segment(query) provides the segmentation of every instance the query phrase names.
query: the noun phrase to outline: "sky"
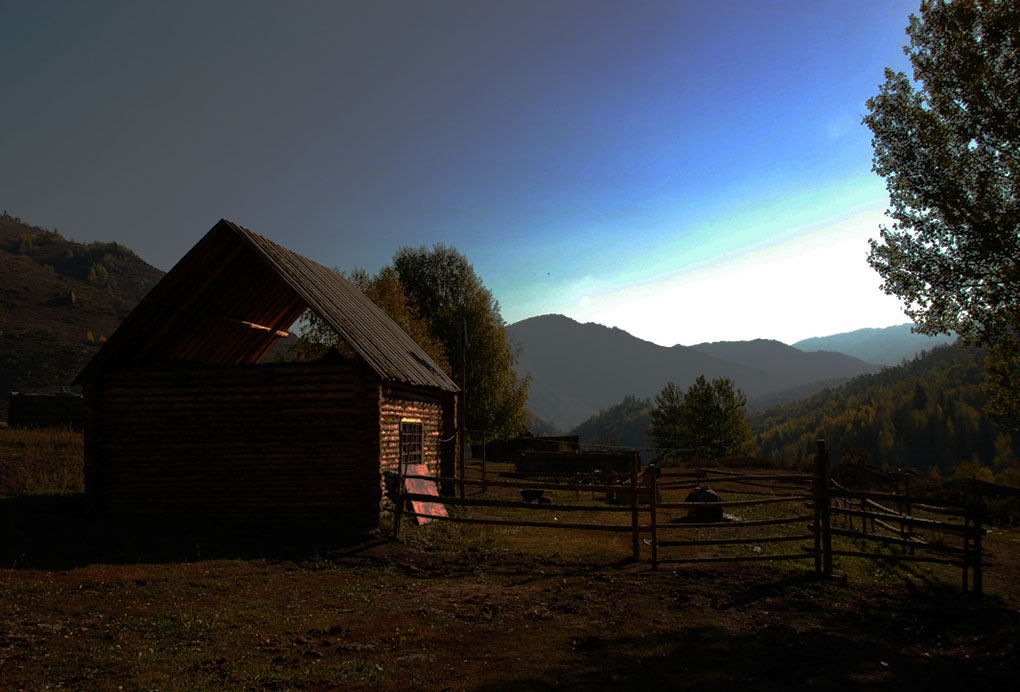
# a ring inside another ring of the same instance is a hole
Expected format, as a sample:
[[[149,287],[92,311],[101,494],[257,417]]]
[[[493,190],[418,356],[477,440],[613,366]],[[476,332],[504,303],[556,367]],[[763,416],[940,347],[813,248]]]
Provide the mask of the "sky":
[[[223,217],[330,267],[376,271],[401,247],[443,243],[462,251],[495,297],[507,323],[550,312],[617,327],[662,345],[769,338],[791,343],[801,339],[909,321],[866,261],[869,238],[877,238],[889,202],[883,180],[871,171],[870,131],[860,122],[888,67],[907,71],[905,28],[918,0],[653,2],[530,0],[330,2],[281,1],[65,2],[6,0],[0,4],[0,208],[78,241],[119,241],[166,271]]]

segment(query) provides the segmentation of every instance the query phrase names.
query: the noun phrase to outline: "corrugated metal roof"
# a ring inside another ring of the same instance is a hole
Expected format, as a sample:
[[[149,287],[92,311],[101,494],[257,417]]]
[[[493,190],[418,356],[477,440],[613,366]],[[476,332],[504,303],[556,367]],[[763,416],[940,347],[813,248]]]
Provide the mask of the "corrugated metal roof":
[[[258,362],[280,338],[275,331],[286,331],[308,307],[328,323],[381,379],[458,392],[458,387],[396,323],[341,275],[227,220],[221,220],[174,266],[129,315],[75,380],[76,384],[103,370],[141,364],[180,360],[211,364],[241,364]]]

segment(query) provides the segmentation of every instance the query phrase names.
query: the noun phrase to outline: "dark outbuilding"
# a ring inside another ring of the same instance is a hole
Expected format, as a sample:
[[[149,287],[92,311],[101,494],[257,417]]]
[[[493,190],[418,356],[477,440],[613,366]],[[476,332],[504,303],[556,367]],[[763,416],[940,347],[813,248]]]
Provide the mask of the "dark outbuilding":
[[[85,468],[87,493],[99,510],[116,513],[347,522],[359,528],[378,523],[383,471],[396,469],[400,462],[426,464],[431,473],[453,475],[456,444],[456,385],[403,330],[339,274],[223,219],[149,292],[77,378],[85,394]],[[310,308],[345,340],[355,356],[312,363],[259,363],[297,319]]]

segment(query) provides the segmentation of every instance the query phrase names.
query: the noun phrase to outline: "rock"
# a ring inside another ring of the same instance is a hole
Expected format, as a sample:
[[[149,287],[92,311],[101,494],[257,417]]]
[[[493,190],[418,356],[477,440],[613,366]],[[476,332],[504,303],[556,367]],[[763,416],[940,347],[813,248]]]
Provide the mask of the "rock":
[[[711,503],[721,503],[722,499],[715,491],[710,488],[705,488],[699,487],[692,490],[685,499],[685,502],[691,502],[706,503],[707,506],[701,507],[690,508],[687,517],[687,521],[702,523],[715,522],[719,522],[723,521],[723,507],[719,506],[711,506]]]

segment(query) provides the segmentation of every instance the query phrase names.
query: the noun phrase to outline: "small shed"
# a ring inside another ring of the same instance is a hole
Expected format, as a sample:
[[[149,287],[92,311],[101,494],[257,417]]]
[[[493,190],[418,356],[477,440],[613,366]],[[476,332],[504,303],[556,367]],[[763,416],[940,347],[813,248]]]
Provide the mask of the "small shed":
[[[174,266],[129,315],[75,380],[84,387],[85,490],[96,508],[109,513],[309,521],[341,521],[360,528],[377,525],[382,498],[382,473],[405,463],[424,463],[432,474],[453,475],[455,455],[457,386],[401,328],[341,275],[227,220],[221,220]],[[356,355],[306,363],[259,363],[300,316],[309,308],[333,328]]]
[[[13,428],[69,428],[78,431],[82,430],[83,410],[82,396],[73,392],[49,393],[10,392],[8,399],[8,425]]]

